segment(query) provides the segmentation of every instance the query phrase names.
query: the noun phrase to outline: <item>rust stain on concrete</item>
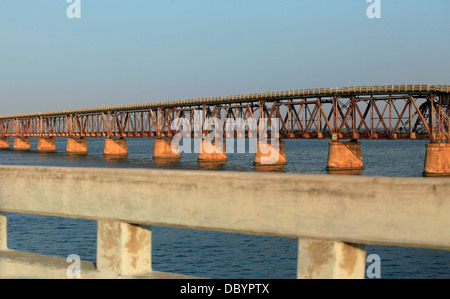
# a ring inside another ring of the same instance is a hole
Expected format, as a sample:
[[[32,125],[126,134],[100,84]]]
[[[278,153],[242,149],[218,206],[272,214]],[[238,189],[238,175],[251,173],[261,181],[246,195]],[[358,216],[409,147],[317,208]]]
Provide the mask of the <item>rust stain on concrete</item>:
[[[324,266],[330,263],[333,258],[332,251],[333,253],[333,243],[326,241],[313,241],[308,244],[307,249],[309,262],[309,266],[308,266],[306,278],[312,278],[320,274],[324,270]]]

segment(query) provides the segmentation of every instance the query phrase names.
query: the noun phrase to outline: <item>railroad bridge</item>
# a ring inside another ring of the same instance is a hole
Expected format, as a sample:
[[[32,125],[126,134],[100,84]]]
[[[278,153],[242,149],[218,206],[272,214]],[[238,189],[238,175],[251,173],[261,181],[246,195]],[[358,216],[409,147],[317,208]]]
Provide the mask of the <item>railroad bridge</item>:
[[[450,175],[450,85],[415,84],[411,85],[358,86],[351,87],[308,89],[258,93],[146,103],[8,116],[0,116],[0,149],[10,149],[10,138],[14,138],[13,150],[30,150],[30,137],[38,137],[38,152],[56,152],[55,138],[67,137],[67,154],[84,154],[88,152],[87,138],[105,138],[104,154],[110,156],[123,156],[128,154],[127,138],[154,138],[154,159],[181,159],[180,138],[193,138],[198,141],[199,162],[227,162],[227,140],[246,139],[256,140],[254,165],[283,165],[287,163],[284,147],[284,139],[330,139],[327,169],[331,171],[361,171],[364,167],[361,151],[361,140],[369,139],[414,140],[427,140],[424,168],[424,176]]]

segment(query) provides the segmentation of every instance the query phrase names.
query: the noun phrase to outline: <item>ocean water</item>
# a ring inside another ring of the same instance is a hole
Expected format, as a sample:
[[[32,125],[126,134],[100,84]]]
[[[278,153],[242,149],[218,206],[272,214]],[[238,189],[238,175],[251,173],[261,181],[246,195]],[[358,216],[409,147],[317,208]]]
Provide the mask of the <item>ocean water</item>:
[[[296,277],[297,257],[297,239],[195,230],[187,229],[152,226],[153,269],[157,270],[208,278],[243,279],[247,278],[278,279],[292,279]],[[81,259],[96,262],[96,222],[91,220],[73,219],[13,213],[8,213],[8,247],[11,249],[64,257],[73,254],[79,255]],[[0,165],[23,165],[79,167],[140,168],[162,168],[200,170],[206,169],[197,162],[197,154],[183,154],[183,158],[176,164],[162,165],[153,162],[153,139],[128,139],[129,156],[122,159],[108,159],[103,156],[104,139],[88,139],[89,154],[84,156],[70,156],[65,153],[66,139],[61,137],[57,142],[57,153],[45,154],[34,151],[20,152],[10,150],[0,151]],[[366,245],[366,255],[377,254],[380,259],[380,274],[382,279],[419,279],[450,278],[450,252],[442,250]],[[406,141],[362,140],[362,150],[365,168],[361,176],[422,177],[426,141]],[[289,173],[326,174],[325,166],[327,161],[328,147],[328,140],[285,140],[288,165],[280,171]],[[234,171],[253,172],[258,170],[253,166],[254,154],[228,154],[229,161],[219,168],[209,171]],[[37,139],[31,138],[32,149],[36,149]]]

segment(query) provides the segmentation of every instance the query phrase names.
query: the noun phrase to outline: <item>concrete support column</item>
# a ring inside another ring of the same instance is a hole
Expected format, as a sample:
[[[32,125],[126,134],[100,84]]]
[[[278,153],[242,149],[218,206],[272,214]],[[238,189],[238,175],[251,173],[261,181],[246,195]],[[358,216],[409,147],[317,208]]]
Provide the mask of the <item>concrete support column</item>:
[[[0,212],[0,250],[7,250],[7,220],[6,213]]]
[[[286,155],[285,150],[285,145],[284,141],[280,140],[276,141],[268,141],[264,142],[260,141],[257,141],[257,148],[256,146],[257,151],[255,155],[254,164],[255,166],[264,165],[286,165],[287,163]]]
[[[10,142],[8,137],[1,137],[0,140],[0,150],[7,149],[11,148],[10,147]]]
[[[216,142],[216,140],[208,140],[202,139],[204,140],[201,140],[200,148],[200,152],[198,157],[198,161],[201,162],[225,162],[229,159],[227,159],[226,149],[226,145],[224,140],[220,140],[220,142]]]
[[[82,139],[68,138],[67,141],[67,148],[66,150],[68,154],[87,154],[88,152],[87,141],[86,139]]]
[[[450,144],[446,143],[430,143],[426,145],[426,151],[424,169],[423,176],[450,176]]]
[[[299,239],[298,248],[298,255],[297,278],[302,279],[364,279],[365,275],[366,255],[364,245],[338,242],[303,239]]]
[[[97,269],[102,272],[111,272],[123,275],[136,275],[146,273],[152,271],[151,246],[151,227],[135,225],[118,221],[108,220],[98,220],[97,243]]]
[[[153,158],[156,159],[180,159],[181,157],[179,145],[179,141],[170,139],[158,139],[154,141],[154,151]]]
[[[105,139],[104,155],[107,156],[127,156],[128,154],[127,141],[126,139],[113,139],[107,138],[109,139]]]
[[[56,147],[55,138],[38,138],[38,142],[37,149],[38,152],[56,152]]]
[[[21,138],[17,137],[15,138],[14,139],[14,150],[21,151],[28,151],[31,149],[30,142],[30,138],[28,137]]]
[[[361,143],[357,141],[343,142],[335,141],[329,142],[329,148],[327,168],[326,169],[331,172],[336,171],[362,171],[364,167],[361,149]]]

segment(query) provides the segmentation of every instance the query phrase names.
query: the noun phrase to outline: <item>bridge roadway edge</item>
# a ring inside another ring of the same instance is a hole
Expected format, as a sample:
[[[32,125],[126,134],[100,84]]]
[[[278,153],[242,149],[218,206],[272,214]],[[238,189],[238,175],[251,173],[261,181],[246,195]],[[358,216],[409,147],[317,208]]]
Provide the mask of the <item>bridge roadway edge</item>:
[[[0,279],[55,279],[70,278],[67,273],[68,267],[72,264],[65,258],[12,250],[0,250]],[[151,271],[137,275],[122,275],[115,273],[101,272],[97,270],[94,262],[84,261],[80,262],[81,279],[200,279],[197,277],[159,271]]]

